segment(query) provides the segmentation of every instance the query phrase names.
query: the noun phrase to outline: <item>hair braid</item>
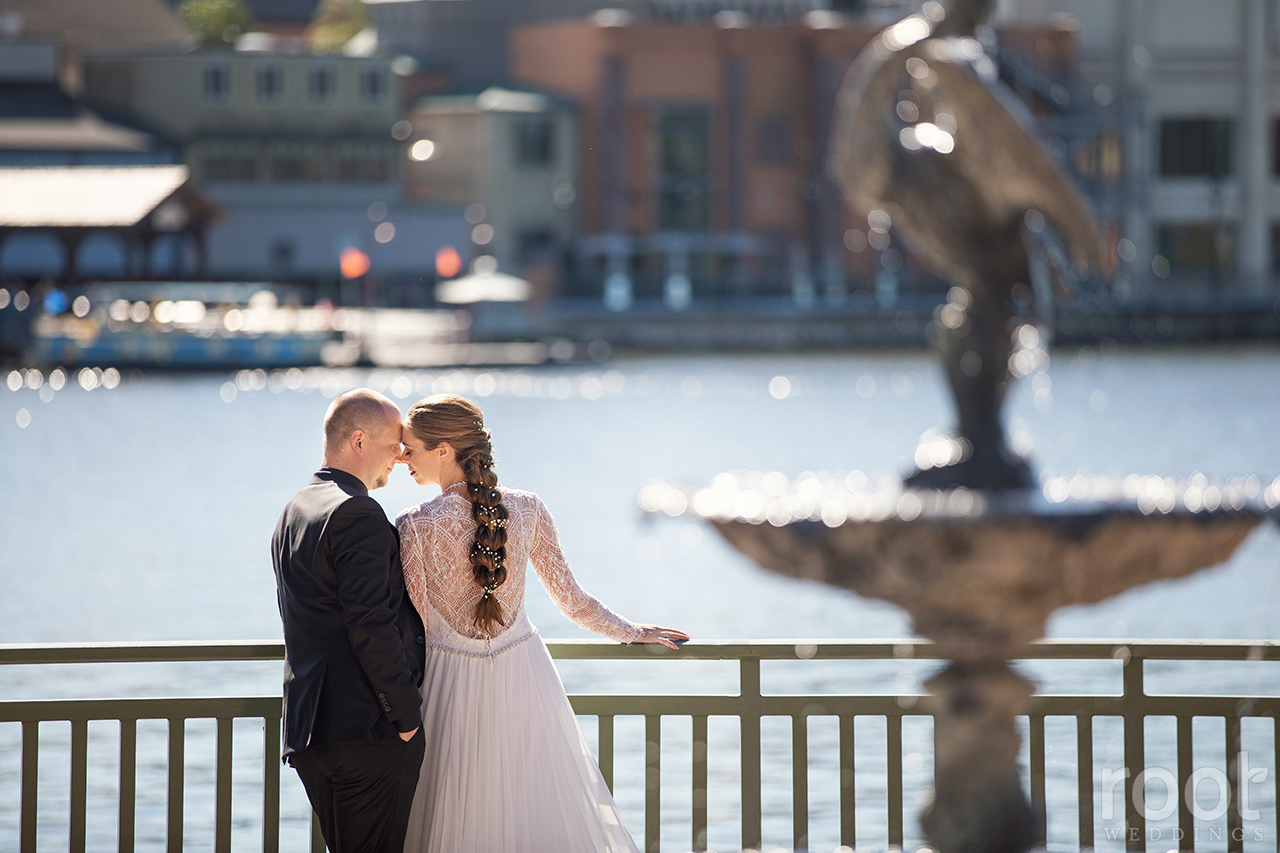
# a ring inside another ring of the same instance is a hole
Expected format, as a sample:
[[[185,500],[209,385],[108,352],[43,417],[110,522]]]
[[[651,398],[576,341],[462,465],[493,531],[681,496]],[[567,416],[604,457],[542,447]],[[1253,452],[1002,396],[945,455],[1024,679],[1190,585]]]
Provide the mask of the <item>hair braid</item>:
[[[480,436],[475,450],[460,461],[472,507],[472,516],[477,526],[470,554],[474,579],[482,588],[482,595],[476,607],[474,622],[481,630],[487,633],[502,623],[503,609],[496,593],[507,577],[505,563],[507,534],[506,525],[508,514],[497,486],[497,478],[494,473],[489,431],[476,422]]]
[[[482,632],[489,633],[501,626],[504,613],[496,592],[508,577],[505,565],[508,515],[493,468],[494,462],[489,430],[484,427],[481,412],[474,403],[458,395],[440,394],[421,400],[410,409],[408,419],[411,430],[431,450],[446,442],[453,447],[456,460],[464,475],[476,530],[469,554],[474,581],[481,589],[481,596],[475,608],[474,623]]]

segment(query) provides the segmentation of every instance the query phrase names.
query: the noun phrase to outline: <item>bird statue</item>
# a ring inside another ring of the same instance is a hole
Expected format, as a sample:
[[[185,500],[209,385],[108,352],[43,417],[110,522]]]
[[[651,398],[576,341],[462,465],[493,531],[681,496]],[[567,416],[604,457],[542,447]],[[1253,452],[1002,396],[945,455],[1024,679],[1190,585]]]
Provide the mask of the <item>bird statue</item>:
[[[1010,380],[1015,295],[1026,292],[1042,317],[1051,311],[1054,291],[1065,297],[1087,275],[1105,272],[1108,254],[1098,223],[1079,192],[1035,134],[1029,112],[998,79],[996,66],[974,34],[989,13],[994,0],[925,2],[920,10],[882,31],[859,56],[839,90],[833,130],[831,167],[849,205],[861,214],[890,220],[924,269],[951,283],[947,301],[935,315],[934,332],[957,408],[956,457],[950,464],[922,468],[906,479],[909,486],[933,488],[1019,489],[1033,484],[1029,465],[1007,445],[1000,412]]]

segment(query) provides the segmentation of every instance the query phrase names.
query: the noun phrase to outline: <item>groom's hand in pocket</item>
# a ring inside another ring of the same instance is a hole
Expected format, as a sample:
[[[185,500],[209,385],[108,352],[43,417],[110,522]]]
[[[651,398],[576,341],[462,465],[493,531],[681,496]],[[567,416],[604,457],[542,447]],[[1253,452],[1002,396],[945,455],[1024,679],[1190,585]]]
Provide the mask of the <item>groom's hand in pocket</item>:
[[[412,730],[407,732],[399,732],[398,735],[402,741],[407,742],[411,740],[415,736],[419,729],[416,728]]]

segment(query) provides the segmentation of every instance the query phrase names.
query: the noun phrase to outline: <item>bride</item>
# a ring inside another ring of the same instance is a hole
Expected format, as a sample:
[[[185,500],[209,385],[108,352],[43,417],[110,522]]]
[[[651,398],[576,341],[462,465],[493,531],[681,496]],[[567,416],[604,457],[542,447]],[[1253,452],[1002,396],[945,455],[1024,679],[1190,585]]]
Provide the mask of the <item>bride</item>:
[[[434,395],[411,407],[403,430],[404,460],[417,484],[442,486],[442,495],[402,513],[397,518],[407,590],[426,627],[427,654],[422,689],[426,753],[411,813],[404,850],[446,853],[637,851],[577,723],[551,658],[524,608],[526,566],[531,563],[556,606],[577,625],[623,643],[659,643],[674,648],[689,637],[680,631],[629,622],[580,588],[561,552],[557,532],[547,508],[534,493],[498,486],[490,440],[479,407],[457,395]]]

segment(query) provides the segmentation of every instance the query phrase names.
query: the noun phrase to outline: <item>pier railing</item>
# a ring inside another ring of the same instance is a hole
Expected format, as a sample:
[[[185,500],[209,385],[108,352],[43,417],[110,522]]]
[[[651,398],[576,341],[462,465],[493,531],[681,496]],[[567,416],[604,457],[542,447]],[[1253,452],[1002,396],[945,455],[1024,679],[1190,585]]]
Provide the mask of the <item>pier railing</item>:
[[[1143,664],[1153,661],[1280,661],[1280,642],[1186,642],[1045,641],[1034,645],[1026,660],[1118,661],[1122,692],[1091,695],[1035,695],[1026,718],[1030,800],[1043,819],[1047,817],[1045,720],[1066,717],[1075,723],[1078,848],[1099,843],[1094,812],[1097,782],[1124,785],[1123,833],[1108,831],[1106,839],[1142,851],[1150,840],[1192,851],[1203,836],[1232,852],[1245,850],[1244,817],[1273,849],[1280,837],[1280,730],[1280,696],[1157,695],[1146,692]],[[675,652],[589,640],[547,642],[553,656],[561,660],[718,660],[738,663],[738,693],[726,695],[570,695],[576,713],[598,718],[597,759],[607,782],[614,787],[615,718],[644,717],[645,760],[644,809],[643,850],[657,853],[662,815],[661,736],[664,719],[687,718],[692,722],[692,785],[688,836],[691,850],[707,850],[708,718],[736,718],[739,728],[741,847],[762,846],[762,718],[791,719],[792,845],[808,850],[810,813],[808,719],[833,716],[838,722],[839,843],[857,846],[854,718],[883,717],[886,733],[885,820],[889,845],[904,845],[903,718],[930,715],[930,697],[891,695],[784,695],[761,691],[762,661],[860,661],[940,658],[935,646],[923,641],[869,642],[816,641],[692,642]],[[92,800],[87,757],[88,727],[93,720],[119,722],[119,775],[116,799],[118,849],[124,853],[135,850],[139,721],[167,721],[167,850],[183,848],[186,723],[191,720],[216,720],[213,850],[231,851],[234,720],[261,720],[264,733],[261,778],[261,845],[266,853],[278,851],[280,822],[279,700],[276,696],[193,698],[0,700],[0,724],[21,724],[21,754],[18,790],[0,785],[0,812],[17,805],[21,853],[37,851],[42,723],[70,723],[69,850],[86,850],[86,810],[112,807]],[[0,665],[263,661],[282,660],[284,647],[278,642],[0,645]],[[1213,717],[1224,723],[1225,807],[1206,816],[1196,806],[1195,791],[1203,769],[1193,766],[1192,720]],[[1242,778],[1242,719],[1270,718],[1270,816],[1254,816],[1241,797],[1241,786],[1259,781],[1257,772]],[[1101,716],[1122,720],[1124,770],[1111,782],[1098,774],[1092,723]],[[1146,723],[1155,716],[1173,718],[1176,726],[1176,770],[1147,766]],[[1160,818],[1172,816],[1176,800],[1177,826],[1168,836],[1149,837],[1147,782],[1154,777],[1166,784]],[[312,850],[324,850],[313,823]]]

